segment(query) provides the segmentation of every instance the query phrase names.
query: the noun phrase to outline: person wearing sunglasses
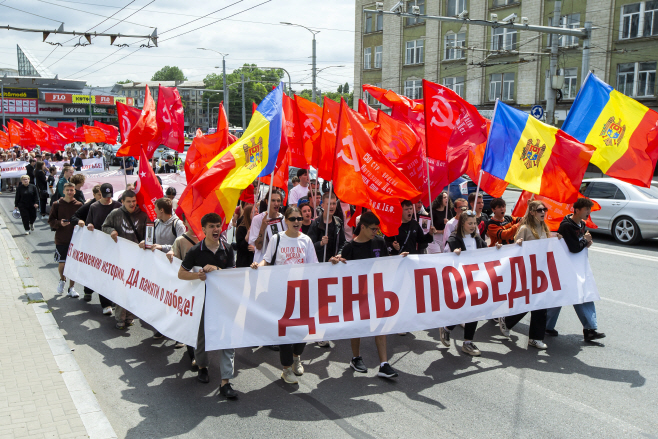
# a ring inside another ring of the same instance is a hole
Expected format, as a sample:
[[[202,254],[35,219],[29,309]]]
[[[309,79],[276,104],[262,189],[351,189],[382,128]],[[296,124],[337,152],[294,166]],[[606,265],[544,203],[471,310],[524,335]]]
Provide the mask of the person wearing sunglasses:
[[[287,207],[284,217],[287,228],[285,232],[281,232],[272,237],[260,263],[253,262],[250,268],[257,269],[263,266],[318,263],[315,248],[311,239],[300,231],[303,221],[301,210],[296,206]],[[280,359],[283,369],[281,377],[287,384],[298,384],[298,376],[302,376],[305,371],[300,358],[307,343],[297,343],[293,344],[279,345]]]
[[[525,241],[529,241],[548,238],[552,235],[549,228],[545,221],[545,217],[548,210],[542,201],[530,201],[525,216],[521,222],[514,239],[519,246]],[[547,309],[535,310],[531,312],[531,317],[528,346],[543,350],[548,347],[543,341],[545,333],[547,317]],[[528,312],[501,318],[499,320],[499,327],[502,333],[505,337],[509,338],[511,330]]]
[[[481,237],[478,232],[477,215],[475,211],[469,210],[461,211],[456,229],[449,238],[447,244],[450,250],[458,256],[464,251],[473,251],[487,247],[486,243]],[[481,352],[472,341],[476,332],[478,321],[466,323],[464,327],[464,342],[462,346],[462,352],[472,356],[480,356]],[[451,344],[450,338],[451,332],[457,325],[450,326],[439,328],[441,344],[449,348]],[[497,248],[501,248],[502,244],[498,243]]]

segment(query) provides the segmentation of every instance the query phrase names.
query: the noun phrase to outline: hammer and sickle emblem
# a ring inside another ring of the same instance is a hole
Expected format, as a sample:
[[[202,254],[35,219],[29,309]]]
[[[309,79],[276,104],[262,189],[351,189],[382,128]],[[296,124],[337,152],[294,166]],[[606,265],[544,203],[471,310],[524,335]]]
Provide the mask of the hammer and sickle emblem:
[[[330,117],[327,121],[327,126],[324,131],[325,132],[335,135],[337,130],[337,124],[332,124],[334,123],[330,120],[332,119]]]
[[[446,127],[450,129],[454,129],[454,124],[452,121],[454,114],[451,106],[443,96],[439,95],[433,96],[434,101],[431,109],[434,114],[439,117],[440,121],[433,115],[429,125],[435,125],[439,127]],[[447,114],[444,114],[442,110],[439,106],[439,100],[442,102],[447,110]]]

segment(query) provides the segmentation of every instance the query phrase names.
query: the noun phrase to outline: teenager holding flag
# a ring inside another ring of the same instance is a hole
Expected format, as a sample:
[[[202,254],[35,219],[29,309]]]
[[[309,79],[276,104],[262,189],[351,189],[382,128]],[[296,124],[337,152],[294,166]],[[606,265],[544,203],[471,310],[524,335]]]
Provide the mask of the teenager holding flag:
[[[318,263],[315,247],[311,239],[300,231],[303,219],[300,209],[296,206],[290,206],[285,213],[286,231],[274,235],[269,243],[262,259],[259,263],[254,262],[250,265],[254,269],[264,266],[273,265],[305,264]],[[297,376],[303,375],[304,368],[301,362],[301,356],[307,343],[290,344],[280,345],[280,358],[283,369],[281,377],[287,384],[298,384]]]

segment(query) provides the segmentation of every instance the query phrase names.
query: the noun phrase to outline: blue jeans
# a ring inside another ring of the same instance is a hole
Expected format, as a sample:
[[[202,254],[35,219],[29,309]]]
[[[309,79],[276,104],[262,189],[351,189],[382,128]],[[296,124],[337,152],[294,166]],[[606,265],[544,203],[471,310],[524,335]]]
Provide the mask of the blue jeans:
[[[597,320],[594,302],[587,302],[580,304],[574,304],[574,309],[583,326],[584,329],[597,329]],[[547,319],[546,330],[554,330],[556,324],[560,313],[561,307],[554,308],[547,309]]]

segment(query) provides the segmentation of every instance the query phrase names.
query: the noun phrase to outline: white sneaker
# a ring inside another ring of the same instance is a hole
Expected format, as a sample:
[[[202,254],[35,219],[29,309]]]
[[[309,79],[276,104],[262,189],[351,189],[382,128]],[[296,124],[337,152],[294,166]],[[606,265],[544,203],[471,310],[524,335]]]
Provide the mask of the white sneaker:
[[[508,338],[510,337],[510,333],[509,330],[506,325],[505,318],[503,317],[502,316],[499,320],[499,327],[501,332],[504,336]]]
[[[330,345],[328,341],[321,341],[317,342],[317,344],[319,347],[328,348],[330,347]]]
[[[30,233],[30,231],[25,231],[25,235],[29,235]]]
[[[287,368],[284,368],[281,377],[286,383],[291,384],[298,384],[298,380],[291,367]]]
[[[298,376],[302,376],[304,372],[304,368],[301,361],[301,357],[294,357],[294,361],[292,367],[293,373]]]
[[[108,316],[112,315],[112,309],[109,305],[108,307],[103,308],[103,314]]]
[[[58,294],[62,294],[64,293],[64,289],[66,281],[64,280],[60,280],[58,284],[57,291]]]
[[[531,346],[541,350],[543,350],[547,349],[547,345],[541,340],[536,340],[530,339],[528,343],[528,346]]]
[[[79,296],[79,294],[75,291],[74,287],[70,287],[68,290],[68,296],[72,298],[78,298]]]

